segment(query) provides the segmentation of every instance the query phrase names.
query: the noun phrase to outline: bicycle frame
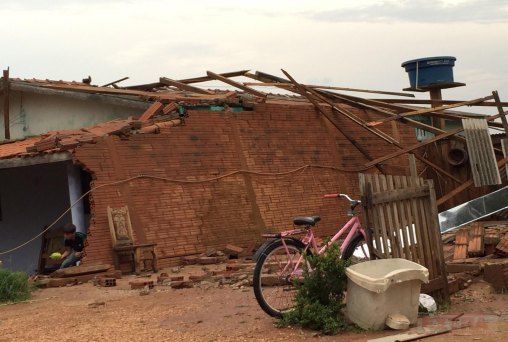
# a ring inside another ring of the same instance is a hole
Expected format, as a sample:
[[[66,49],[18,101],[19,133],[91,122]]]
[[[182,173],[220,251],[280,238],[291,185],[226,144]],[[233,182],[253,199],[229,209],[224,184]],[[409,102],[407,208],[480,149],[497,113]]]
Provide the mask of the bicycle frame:
[[[345,247],[349,244],[352,238],[358,230],[366,239],[366,234],[362,227],[358,216],[353,216],[330,240],[328,244],[324,246],[319,250],[312,229],[296,229],[282,232],[277,235],[281,240],[287,255],[291,255],[284,238],[305,233],[305,237],[301,240],[307,245],[296,262],[291,258],[289,263],[284,267],[283,271],[286,271],[288,267],[293,267],[291,275],[295,274],[309,248],[318,254],[322,254],[326,250],[328,246],[336,242],[345,232],[350,230],[341,246],[341,251],[344,251]]]

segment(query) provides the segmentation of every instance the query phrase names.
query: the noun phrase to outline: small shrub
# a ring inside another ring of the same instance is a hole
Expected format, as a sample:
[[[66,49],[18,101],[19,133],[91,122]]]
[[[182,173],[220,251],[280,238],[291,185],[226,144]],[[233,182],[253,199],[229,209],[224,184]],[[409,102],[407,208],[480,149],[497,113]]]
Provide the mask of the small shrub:
[[[31,292],[31,287],[28,281],[28,277],[26,273],[20,272],[14,272],[4,269],[0,268],[0,302],[16,302],[26,300],[30,298]]]
[[[330,335],[349,329],[349,327],[342,312],[344,296],[347,284],[347,277],[344,270],[350,265],[350,261],[345,261],[340,258],[340,249],[337,245],[333,244],[321,255],[306,256],[307,263],[304,267],[304,274],[303,279],[296,281],[297,293],[295,298],[296,304],[295,309],[285,314],[282,319],[278,322],[278,327],[286,327],[292,325],[298,325],[302,327],[320,331],[325,334]]]

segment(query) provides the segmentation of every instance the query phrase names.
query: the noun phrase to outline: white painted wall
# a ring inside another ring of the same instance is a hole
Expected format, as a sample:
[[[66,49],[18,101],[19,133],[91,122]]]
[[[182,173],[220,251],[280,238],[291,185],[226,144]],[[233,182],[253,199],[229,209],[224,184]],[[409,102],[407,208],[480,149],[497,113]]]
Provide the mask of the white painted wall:
[[[73,99],[58,95],[45,95],[15,91],[11,91],[10,102],[10,121],[11,139],[17,139],[41,134],[49,131],[81,128],[120,118],[137,117],[142,114],[142,110],[108,104],[100,103],[94,101]],[[0,140],[4,140],[4,131],[3,108],[4,107],[0,106]],[[3,97],[1,103],[3,103]]]
[[[54,163],[5,169],[0,169],[0,195],[2,215],[0,222],[0,251],[5,251],[26,241],[41,232],[44,226],[48,225],[60,215],[69,207],[68,166],[69,162]],[[37,269],[41,243],[41,239],[39,238],[24,247],[14,252],[4,255],[0,255],[4,267],[13,270],[31,273]],[[59,226],[72,221],[70,212],[60,221]]]

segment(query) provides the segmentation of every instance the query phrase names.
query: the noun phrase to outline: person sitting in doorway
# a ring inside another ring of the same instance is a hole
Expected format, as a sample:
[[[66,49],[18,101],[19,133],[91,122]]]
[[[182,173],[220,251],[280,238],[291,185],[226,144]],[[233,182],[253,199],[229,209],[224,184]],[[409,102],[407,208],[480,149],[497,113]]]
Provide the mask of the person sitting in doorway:
[[[73,266],[76,266],[77,262],[81,260],[83,256],[83,250],[85,246],[86,234],[80,232],[76,232],[76,228],[74,224],[68,223],[63,227],[64,233],[64,242],[65,250],[63,254],[62,252],[61,259],[63,261],[60,267],[61,269]]]

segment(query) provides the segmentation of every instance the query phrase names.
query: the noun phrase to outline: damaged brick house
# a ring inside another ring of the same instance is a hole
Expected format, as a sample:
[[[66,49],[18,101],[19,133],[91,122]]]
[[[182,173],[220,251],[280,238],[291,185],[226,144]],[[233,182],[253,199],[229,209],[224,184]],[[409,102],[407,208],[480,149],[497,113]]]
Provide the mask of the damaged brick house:
[[[417,143],[414,127],[394,121],[373,131],[358,123],[378,120],[379,112],[343,103],[316,104],[302,96],[263,94],[228,78],[242,73],[213,74],[200,78],[176,81],[162,78],[158,83],[121,88],[117,86],[97,87],[85,84],[42,81],[11,80],[11,90],[29,86],[44,97],[44,105],[62,99],[79,107],[90,101],[95,109],[86,114],[69,109],[67,115],[75,118],[99,112],[89,123],[75,122],[56,127],[51,125],[52,111],[47,110],[37,119],[47,122],[45,131],[30,132],[36,136],[3,142],[0,148],[1,252],[15,247],[38,234],[91,188],[92,192],[70,210],[55,227],[71,220],[82,230],[89,232],[86,262],[113,263],[112,243],[106,208],[128,206],[136,242],[157,242],[156,251],[160,267],[178,264],[183,256],[198,254],[210,248],[222,248],[229,243],[248,248],[257,243],[264,232],[286,229],[296,215],[319,214],[323,218],[317,231],[321,235],[331,234],[346,217],[346,207],[337,202],[322,198],[322,194],[339,191],[359,196],[357,172],[382,172],[395,175],[409,175],[408,155],[402,154],[379,165],[365,166],[366,162],[383,156],[398,148],[378,136],[395,137],[398,144],[408,146]],[[0,258],[7,267],[33,272],[38,267],[41,239],[36,240]],[[206,91],[189,84],[210,79],[219,79],[243,91]],[[110,113],[109,106],[115,106],[114,118],[99,113]]]
[[[30,132],[36,136],[3,143],[0,147],[0,172],[2,216],[0,222],[2,237],[0,245],[2,251],[12,248],[39,233],[90,188],[98,188],[61,219],[61,223],[73,220],[80,230],[89,230],[87,261],[112,263],[112,246],[106,211],[108,207],[128,206],[137,242],[157,242],[156,250],[161,267],[179,261],[182,256],[200,253],[211,247],[220,248],[229,243],[247,247],[258,241],[260,233],[287,227],[295,215],[318,213],[324,217],[319,229],[321,234],[330,233],[345,216],[345,210],[337,202],[322,199],[321,195],[332,190],[358,194],[356,172],[363,170],[364,155],[308,102],[299,97],[270,95],[260,98],[244,93],[215,91],[211,94],[198,94],[170,89],[161,94],[135,89],[140,95],[134,100],[123,93],[121,99],[125,101],[136,101],[135,105],[126,102],[124,114],[107,123],[91,122],[88,128],[47,126],[49,132]],[[66,93],[89,95],[91,86],[75,83],[32,82],[11,80],[11,93],[16,83],[35,88],[48,103],[55,102],[55,112],[59,100],[80,104],[89,101],[99,108],[97,98],[110,97],[116,88],[109,88],[111,93],[96,93],[91,100],[68,97]],[[360,142],[373,157],[382,155],[389,146],[349,121],[328,109],[327,113],[339,126]],[[32,272],[37,268],[40,249],[40,238],[2,258],[5,266]],[[393,124],[386,133],[393,134],[397,128],[401,142],[415,142],[414,130]],[[403,156],[384,165],[393,174],[407,174],[407,158]],[[137,121],[153,99],[164,104],[155,117],[143,122]],[[348,110],[367,120],[376,118],[372,113],[344,105]],[[67,120],[91,114],[69,109]],[[46,108],[37,120],[50,121],[52,113]],[[106,185],[145,174],[154,178],[137,178],[114,185]],[[170,103],[178,103],[171,111],[163,111]],[[97,114],[96,121],[112,119]],[[57,94],[42,94],[54,90],[61,92]],[[186,119],[179,120],[184,110]],[[116,104],[115,116],[120,110]]]

